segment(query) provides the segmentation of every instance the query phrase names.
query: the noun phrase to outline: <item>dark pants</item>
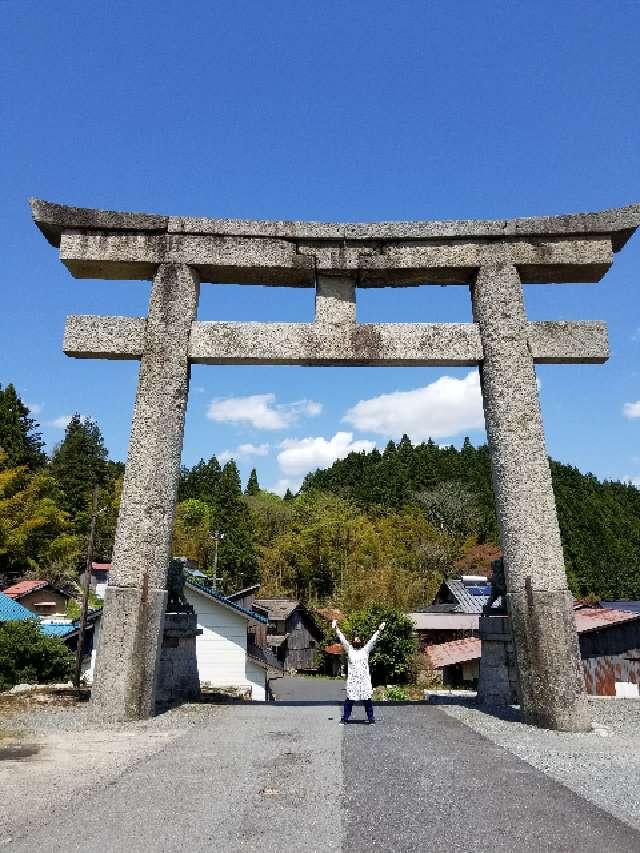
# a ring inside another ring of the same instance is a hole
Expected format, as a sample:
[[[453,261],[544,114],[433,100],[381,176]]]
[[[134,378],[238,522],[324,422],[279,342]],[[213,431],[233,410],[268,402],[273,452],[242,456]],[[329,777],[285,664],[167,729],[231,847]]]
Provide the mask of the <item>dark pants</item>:
[[[344,701],[343,718],[345,722],[349,720],[353,709],[354,702],[348,698]],[[373,720],[373,708],[372,701],[370,698],[362,701],[369,721]]]

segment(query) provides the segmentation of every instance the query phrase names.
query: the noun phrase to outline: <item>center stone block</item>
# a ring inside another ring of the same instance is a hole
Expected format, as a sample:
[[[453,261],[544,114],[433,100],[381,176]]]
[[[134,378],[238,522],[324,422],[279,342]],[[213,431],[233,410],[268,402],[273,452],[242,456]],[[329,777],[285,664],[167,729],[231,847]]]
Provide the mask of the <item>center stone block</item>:
[[[316,286],[315,313],[315,323],[330,324],[356,324],[356,290],[354,281],[348,277],[339,277],[319,276]]]

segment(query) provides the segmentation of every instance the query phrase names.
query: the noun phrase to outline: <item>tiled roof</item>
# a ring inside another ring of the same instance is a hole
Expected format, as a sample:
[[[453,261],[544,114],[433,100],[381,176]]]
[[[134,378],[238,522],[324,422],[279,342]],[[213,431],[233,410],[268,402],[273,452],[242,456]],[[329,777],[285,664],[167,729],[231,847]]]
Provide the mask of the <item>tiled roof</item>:
[[[104,563],[92,562],[92,570],[96,571],[107,572],[111,571],[112,563]]]
[[[30,619],[38,619],[38,616],[20,604],[12,598],[4,593],[0,592],[0,622],[9,621],[24,621]]]
[[[602,608],[584,608],[575,611],[576,624],[577,632],[580,634],[608,627],[613,625],[636,620],[640,620],[640,613]]]
[[[18,600],[25,595],[36,590],[49,586],[49,582],[45,580],[23,580],[5,589],[3,593],[13,599]]]
[[[185,585],[189,588],[217,601],[220,604],[240,613],[246,617],[256,620],[264,624],[268,624],[268,619],[251,610],[242,607],[227,599],[226,597],[214,590],[209,586],[191,579],[186,581]]]
[[[256,599],[255,604],[266,610],[269,614],[270,619],[275,620],[279,620],[286,619],[300,604],[299,600],[285,599],[277,599]]]
[[[479,638],[467,638],[430,646],[425,650],[434,668],[438,668],[464,662],[480,659],[481,655],[481,642]]]
[[[234,601],[247,595],[252,592],[257,592],[261,584],[256,584],[237,591],[225,597],[230,601]]]
[[[341,655],[344,653],[344,649],[340,643],[336,643],[328,646],[324,648],[324,652],[328,654],[337,655]]]

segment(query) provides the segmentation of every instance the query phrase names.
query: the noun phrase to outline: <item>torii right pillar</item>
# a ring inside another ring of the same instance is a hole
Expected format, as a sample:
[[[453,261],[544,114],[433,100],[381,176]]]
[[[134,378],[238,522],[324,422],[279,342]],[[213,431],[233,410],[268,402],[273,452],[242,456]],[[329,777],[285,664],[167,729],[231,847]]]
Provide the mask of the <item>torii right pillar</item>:
[[[486,428],[491,455],[492,478],[504,557],[508,604],[518,667],[524,721],[544,728],[581,732],[591,727],[576,631],[572,596],[568,589],[562,547],[546,447],[533,359],[529,347],[522,286],[516,267],[509,263],[497,263],[481,267],[471,288],[474,318],[480,329],[484,353],[480,369]]]

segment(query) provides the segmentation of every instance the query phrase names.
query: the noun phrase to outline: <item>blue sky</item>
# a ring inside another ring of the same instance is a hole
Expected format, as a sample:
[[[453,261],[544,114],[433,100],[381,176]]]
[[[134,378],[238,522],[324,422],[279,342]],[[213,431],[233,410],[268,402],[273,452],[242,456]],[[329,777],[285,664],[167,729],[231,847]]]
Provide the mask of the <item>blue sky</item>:
[[[384,219],[491,218],[596,210],[640,201],[640,5],[633,2],[393,2],[162,2],[6,2],[2,3],[4,45],[0,60],[4,91],[1,133],[2,298],[0,383],[14,382],[24,399],[35,407],[49,448],[62,438],[61,419],[76,411],[97,418],[113,458],[125,458],[137,373],[136,362],[74,361],[60,351],[67,313],[145,314],[149,283],[73,280],[29,219],[28,196],[89,207],[225,217],[360,221]],[[244,478],[255,463],[263,486],[298,482],[306,469],[355,447],[381,446],[406,430],[419,439],[429,430],[441,444],[483,439],[475,377],[468,370],[195,367],[193,371],[183,462],[242,447],[240,465]],[[599,319],[609,322],[612,356],[606,366],[544,366],[538,369],[549,453],[601,477],[640,479],[640,406],[624,408],[640,399],[640,239],[637,235],[617,257],[611,272],[597,285],[527,285],[526,304],[531,319]],[[312,291],[204,284],[199,315],[201,319],[311,320]],[[471,319],[467,288],[359,291],[359,321],[451,321]]]

